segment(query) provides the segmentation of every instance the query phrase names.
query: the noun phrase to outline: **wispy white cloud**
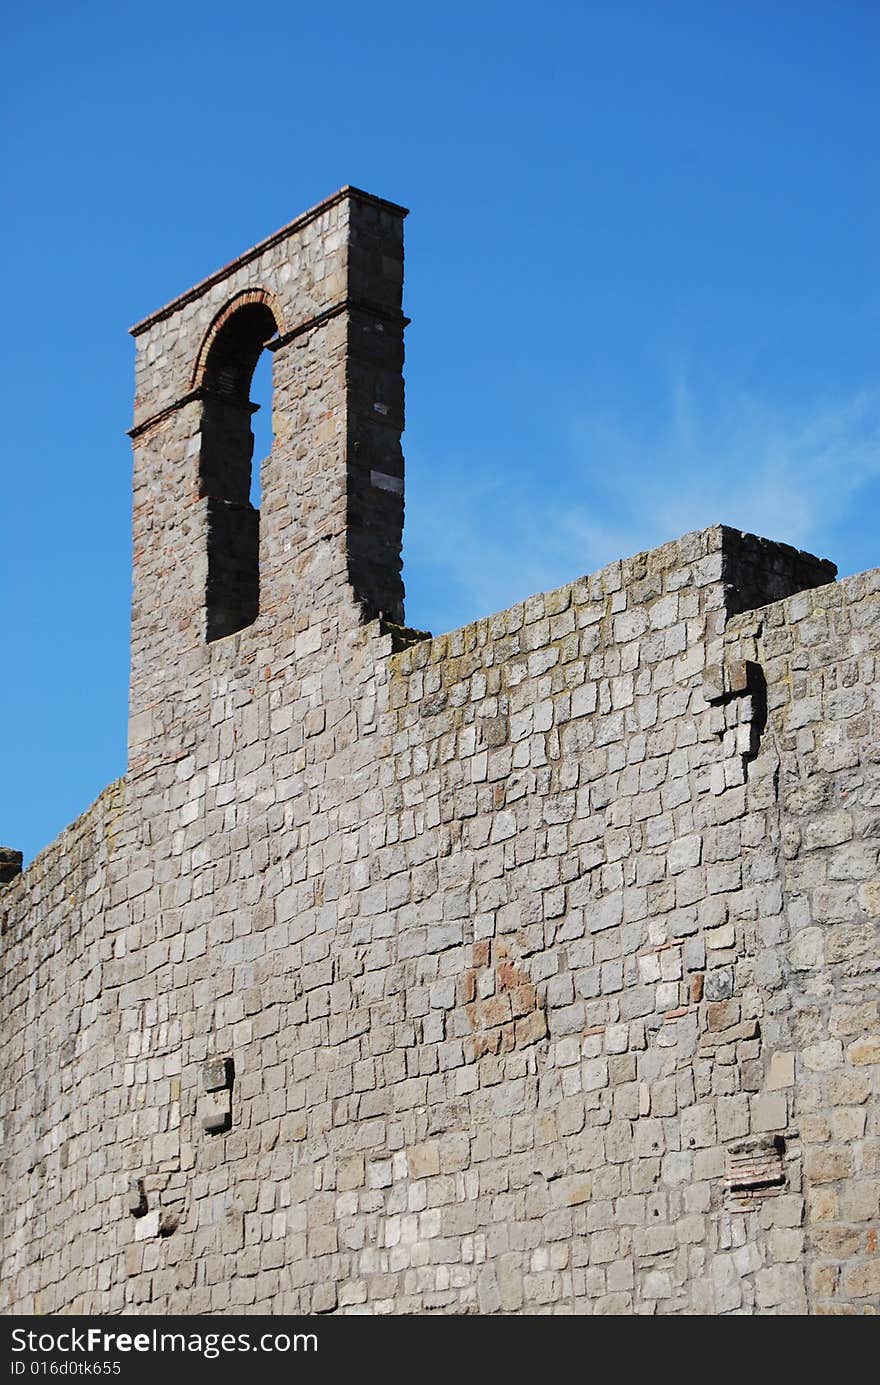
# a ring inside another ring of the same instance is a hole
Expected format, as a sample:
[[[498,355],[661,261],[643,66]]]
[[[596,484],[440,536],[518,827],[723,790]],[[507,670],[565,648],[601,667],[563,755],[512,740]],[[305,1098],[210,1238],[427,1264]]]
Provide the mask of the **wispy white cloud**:
[[[632,427],[626,420],[593,410],[573,411],[555,459],[547,459],[535,475],[460,455],[434,456],[411,490],[408,505],[407,581],[411,615],[436,629],[449,628],[600,567],[608,561],[666,541],[688,531],[721,522],[817,551],[850,514],[858,524],[859,490],[880,476],[880,391],[866,391],[797,413],[742,390],[696,391],[683,368],[674,373],[662,416]]]
[[[865,392],[828,404],[817,405],[808,415],[782,410],[751,394],[728,392],[713,399],[697,395],[682,375],[675,381],[668,420],[652,439],[635,438],[619,420],[581,419],[575,427],[580,447],[606,459],[591,471],[594,480],[606,477],[611,497],[629,494],[628,511],[641,522],[657,518],[666,537],[719,520],[803,546],[819,536],[832,518],[842,516],[858,488],[880,473],[880,391]]]

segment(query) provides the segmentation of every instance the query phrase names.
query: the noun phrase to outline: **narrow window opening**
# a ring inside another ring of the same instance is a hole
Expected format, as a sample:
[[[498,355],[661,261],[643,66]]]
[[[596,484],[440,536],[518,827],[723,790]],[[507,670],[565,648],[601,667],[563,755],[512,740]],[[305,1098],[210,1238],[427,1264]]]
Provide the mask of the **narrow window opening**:
[[[257,361],[250,389],[251,401],[258,406],[258,411],[253,415],[251,423],[254,441],[253,459],[251,470],[250,502],[256,509],[260,509],[261,499],[262,466],[271,451],[273,440],[272,415],[272,368],[273,360],[271,352],[264,350]]]
[[[254,467],[255,435],[251,419],[260,417],[250,396],[257,363],[276,327],[272,312],[263,303],[248,303],[232,314],[218,332],[209,349],[202,378],[203,404],[200,462],[200,492],[208,500],[207,517],[208,565],[206,591],[206,637],[209,642],[233,633],[253,623],[259,611],[259,468],[263,453],[259,451]],[[265,366],[259,377],[260,392],[268,397],[257,433],[262,448],[271,443],[271,375],[266,379]]]

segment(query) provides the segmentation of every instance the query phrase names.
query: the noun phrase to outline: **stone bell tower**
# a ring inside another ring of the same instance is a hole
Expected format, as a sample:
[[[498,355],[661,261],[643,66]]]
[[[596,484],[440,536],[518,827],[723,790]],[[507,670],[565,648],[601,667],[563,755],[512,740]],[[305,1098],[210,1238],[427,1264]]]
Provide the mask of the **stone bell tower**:
[[[404,426],[402,276],[405,209],[347,186],[131,329],[137,345],[134,427],[134,556],[129,751],[130,768],[183,754],[197,741],[210,705],[212,683],[231,660],[266,659],[304,618],[323,612],[342,624],[384,617],[403,621],[401,554],[404,499],[401,435]],[[250,383],[263,348],[273,357],[273,447],[262,467],[260,511],[249,503],[252,455]]]

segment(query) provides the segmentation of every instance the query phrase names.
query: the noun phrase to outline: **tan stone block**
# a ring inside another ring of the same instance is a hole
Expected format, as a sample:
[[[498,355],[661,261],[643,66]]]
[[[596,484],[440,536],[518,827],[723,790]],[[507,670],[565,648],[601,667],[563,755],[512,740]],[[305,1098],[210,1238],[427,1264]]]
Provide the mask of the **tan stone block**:
[[[723,1001],[710,1003],[706,1007],[709,1031],[715,1033],[727,1030],[736,1025],[740,1018],[740,1004],[738,1000],[731,999]]]
[[[860,1157],[862,1172],[869,1175],[874,1174],[880,1174],[880,1140],[866,1138],[861,1142]]]
[[[816,1297],[830,1298],[836,1293],[840,1271],[838,1265],[814,1264],[810,1266],[810,1279],[813,1292]]]
[[[799,1261],[803,1255],[804,1241],[804,1233],[798,1229],[790,1228],[773,1228],[769,1236],[769,1248],[772,1259],[778,1263],[791,1263]]]
[[[817,1043],[805,1046],[801,1051],[800,1058],[804,1068],[810,1072],[829,1072],[841,1066],[843,1057],[842,1044],[838,1039],[824,1039]]]
[[[865,1035],[847,1047],[847,1058],[850,1063],[856,1065],[864,1065],[880,1063],[880,1035]]]
[[[308,1253],[311,1257],[334,1253],[338,1250],[337,1231],[336,1225],[317,1226],[308,1232]]]
[[[825,946],[823,930],[817,927],[807,927],[796,933],[789,947],[789,960],[794,971],[810,970],[823,966],[825,959]]]
[[[175,1162],[179,1159],[180,1149],[180,1135],[178,1130],[172,1130],[153,1136],[153,1160],[156,1165],[166,1165],[170,1162]]]
[[[446,1173],[458,1172],[467,1168],[470,1162],[470,1141],[467,1133],[458,1133],[442,1136],[439,1142],[440,1164],[441,1172]]]
[[[410,1147],[406,1151],[410,1174],[414,1178],[420,1178],[433,1176],[440,1173],[440,1154],[439,1145],[436,1141]]]
[[[340,1159],[337,1174],[337,1187],[340,1192],[349,1191],[363,1187],[365,1182],[365,1162],[363,1154],[355,1154]]]
[[[800,1133],[806,1145],[813,1145],[827,1142],[830,1138],[830,1121],[824,1113],[803,1113],[800,1118],[799,1123]]]
[[[767,1072],[766,1085],[768,1091],[777,1091],[794,1086],[795,1074],[795,1058],[793,1052],[777,1051],[771,1057]]]
[[[760,1212],[761,1226],[768,1227],[797,1228],[801,1226],[804,1220],[804,1201],[799,1193],[785,1193],[766,1198],[761,1205]]]
[[[308,1134],[308,1111],[289,1113],[282,1123],[285,1129],[285,1135],[288,1140],[295,1142],[305,1140]]]
[[[727,923],[716,928],[706,929],[705,938],[706,947],[713,950],[725,950],[735,947],[735,929],[733,923]]]
[[[842,1279],[842,1288],[844,1293],[852,1297],[872,1297],[880,1295],[880,1256],[861,1264],[844,1268]]]
[[[753,1096],[750,1100],[752,1130],[757,1133],[781,1131],[786,1128],[788,1121],[787,1099],[783,1092],[769,1092]]]
[[[855,1178],[845,1185],[842,1195],[842,1210],[847,1220],[867,1224],[877,1221],[880,1217],[880,1178]],[[873,1233],[875,1238],[877,1234],[875,1229]]]
[[[558,1133],[556,1116],[552,1113],[540,1113],[536,1118],[535,1126],[536,1140],[539,1143],[554,1144],[558,1138]]]
[[[498,1267],[498,1286],[500,1294],[502,1308],[507,1312],[516,1312],[521,1309],[524,1301],[523,1275],[519,1256],[512,1254],[501,1255]]]
[[[871,999],[858,1003],[850,1003],[833,1006],[829,1031],[836,1036],[851,1038],[860,1034],[864,1031],[870,1033],[880,1028],[880,1000]]]
[[[835,1107],[831,1113],[831,1132],[833,1139],[842,1143],[853,1141],[861,1138],[865,1131],[867,1112],[864,1107]]]
[[[536,1010],[522,1019],[517,1019],[515,1023],[515,1041],[518,1048],[537,1042],[546,1036],[547,1030],[546,1020],[543,1010]]]
[[[849,1149],[834,1147],[826,1149],[816,1149],[807,1151],[804,1161],[805,1174],[812,1183],[820,1183],[836,1181],[850,1176],[852,1169],[852,1156]]]
[[[570,1206],[576,1206],[587,1202],[591,1199],[592,1185],[590,1175],[573,1175],[557,1181],[561,1184],[561,1202]]]
[[[861,1248],[861,1236],[858,1229],[837,1225],[816,1225],[811,1230],[811,1245],[820,1255],[841,1260],[855,1256]]]
[[[859,902],[861,906],[870,917],[880,917],[880,879],[862,883],[859,889]]]
[[[337,1285],[331,1281],[324,1281],[319,1283],[314,1287],[312,1301],[312,1310],[315,1314],[333,1312],[337,1305]]]
[[[493,1028],[502,1024],[511,1018],[511,1002],[509,993],[504,993],[499,995],[491,996],[475,1005],[476,1018],[475,1027]]]
[[[512,1014],[514,1018],[523,1016],[534,1010],[536,1003],[536,989],[531,983],[517,986],[511,991],[511,1000]]]
[[[838,1195],[836,1189],[829,1187],[821,1186],[811,1190],[808,1196],[809,1214],[811,1222],[833,1222],[839,1217]]]

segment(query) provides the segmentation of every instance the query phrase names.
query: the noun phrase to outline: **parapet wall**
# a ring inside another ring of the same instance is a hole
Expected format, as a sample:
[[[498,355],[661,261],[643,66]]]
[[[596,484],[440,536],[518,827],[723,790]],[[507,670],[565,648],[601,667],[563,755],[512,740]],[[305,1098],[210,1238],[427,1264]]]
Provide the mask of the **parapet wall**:
[[[137,767],[0,895],[3,988],[4,1306],[10,1312],[733,1313],[871,1312],[878,1310],[877,927],[880,840],[877,676],[880,573],[828,585],[833,570],[804,555],[720,528],[694,534],[453,633],[400,650],[378,620],[359,626],[326,610],[280,624],[257,652],[239,635],[210,646],[208,713],[196,744]]]

